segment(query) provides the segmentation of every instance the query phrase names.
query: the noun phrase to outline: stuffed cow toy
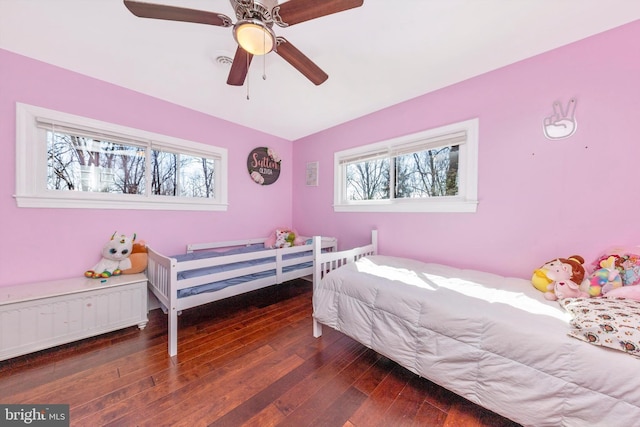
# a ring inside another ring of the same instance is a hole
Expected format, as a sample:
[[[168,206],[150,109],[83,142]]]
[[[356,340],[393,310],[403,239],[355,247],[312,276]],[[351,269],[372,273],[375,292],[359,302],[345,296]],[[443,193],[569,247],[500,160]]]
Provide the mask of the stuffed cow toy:
[[[131,268],[131,262],[129,258],[136,236],[128,237],[124,235],[118,235],[116,231],[102,249],[102,258],[92,269],[85,272],[84,275],[89,278],[107,278],[116,275],[122,274],[122,271]]]

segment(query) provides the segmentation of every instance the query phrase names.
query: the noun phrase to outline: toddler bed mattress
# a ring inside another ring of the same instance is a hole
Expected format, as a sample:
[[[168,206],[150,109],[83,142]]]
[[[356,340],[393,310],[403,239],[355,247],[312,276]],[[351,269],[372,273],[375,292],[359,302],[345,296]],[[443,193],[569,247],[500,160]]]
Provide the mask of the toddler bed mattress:
[[[637,384],[640,373],[640,360],[622,352],[591,345],[568,336],[570,316],[557,302],[548,301],[527,280],[392,257],[375,255],[345,265],[329,273],[315,286],[313,298],[314,319],[342,332],[419,375],[429,379],[462,396],[521,424],[535,426],[636,426],[640,418],[640,389]]]
[[[273,249],[267,248],[261,243],[220,251],[206,251],[186,253],[172,256],[179,262],[221,257],[232,255],[270,251],[261,257],[258,253],[253,259],[199,268],[180,272],[177,276],[178,281],[226,271],[230,271],[242,268],[275,262],[275,256],[273,256]],[[225,280],[178,290],[178,299],[206,292],[212,292],[245,282],[275,275],[277,270],[273,269],[235,277]],[[299,269],[313,267],[313,261],[284,266],[283,273]],[[312,249],[309,245],[309,251],[299,252],[283,255],[283,260],[287,260],[312,255]]]

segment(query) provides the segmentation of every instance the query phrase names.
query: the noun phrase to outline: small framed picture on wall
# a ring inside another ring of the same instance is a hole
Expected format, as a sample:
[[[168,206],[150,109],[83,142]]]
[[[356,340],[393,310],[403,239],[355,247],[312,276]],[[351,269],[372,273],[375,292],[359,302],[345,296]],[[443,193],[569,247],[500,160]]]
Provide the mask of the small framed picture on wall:
[[[308,162],[306,165],[306,185],[309,186],[318,186],[318,163],[317,161],[315,162]]]

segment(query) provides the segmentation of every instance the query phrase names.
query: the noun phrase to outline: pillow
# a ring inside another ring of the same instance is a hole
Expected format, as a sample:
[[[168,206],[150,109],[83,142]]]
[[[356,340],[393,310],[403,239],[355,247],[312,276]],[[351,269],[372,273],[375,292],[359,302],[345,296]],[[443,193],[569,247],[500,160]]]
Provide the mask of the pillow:
[[[624,286],[617,288],[613,289],[605,294],[605,297],[610,298],[623,298],[635,300],[640,302],[640,286]]]
[[[276,239],[276,236],[275,229],[267,238],[264,243],[264,247],[270,249],[274,247]]]
[[[622,269],[621,274],[622,281],[624,286],[629,286],[636,285],[640,284],[640,256],[633,254],[628,253],[621,256],[622,260],[621,265]]]
[[[559,302],[573,317],[570,323],[571,328],[567,335],[594,345],[605,347],[624,352],[640,358],[640,303],[634,300],[619,298],[567,298]]]

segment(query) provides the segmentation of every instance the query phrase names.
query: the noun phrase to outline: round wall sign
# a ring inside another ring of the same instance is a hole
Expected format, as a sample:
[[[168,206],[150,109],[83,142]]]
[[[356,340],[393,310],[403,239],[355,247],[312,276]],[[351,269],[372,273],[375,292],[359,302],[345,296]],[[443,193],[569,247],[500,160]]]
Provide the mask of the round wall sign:
[[[277,154],[271,149],[267,147],[257,147],[251,151],[247,159],[247,166],[250,176],[255,183],[262,185],[269,185],[275,182],[279,177],[281,164],[281,160]]]

